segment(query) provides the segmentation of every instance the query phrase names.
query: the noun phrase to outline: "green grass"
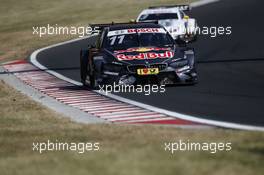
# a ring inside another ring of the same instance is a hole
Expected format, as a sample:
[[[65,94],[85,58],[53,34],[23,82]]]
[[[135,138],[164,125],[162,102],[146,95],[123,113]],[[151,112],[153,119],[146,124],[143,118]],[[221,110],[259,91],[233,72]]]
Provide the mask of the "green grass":
[[[200,174],[205,175],[222,175],[227,174],[238,175],[261,175],[264,171],[263,163],[264,159],[264,133],[217,129],[207,130],[180,129],[171,127],[154,126],[110,125],[105,124],[95,125],[87,125],[74,123],[64,118],[58,114],[30,100],[2,82],[0,82],[0,175],[34,175],[39,174],[87,175],[91,174],[136,175],[146,174],[157,175],[163,174],[194,175]],[[126,21],[137,16],[141,9],[151,5],[180,3],[184,1],[167,0],[139,1],[112,0],[112,1],[103,0],[95,2],[90,0],[26,0],[20,1],[16,0],[0,0],[0,62],[10,61],[19,58],[26,58],[34,49],[47,45],[72,38],[77,36],[52,36],[41,38],[32,34],[32,27],[50,24],[67,25],[85,25],[89,23],[94,23],[116,21]],[[164,142],[181,140],[195,142],[232,142],[232,151],[213,154],[206,152],[177,152],[173,155],[164,151]],[[100,151],[81,154],[74,152],[50,152],[41,154],[32,151],[32,142],[38,142],[55,141],[56,139],[62,142],[100,142]]]
[[[1,175],[25,175],[45,174],[83,175],[92,174],[133,175],[148,174],[157,175],[164,174],[195,175],[199,174],[208,175],[222,175],[226,174],[253,175],[261,175],[264,171],[263,163],[264,159],[264,133],[260,132],[255,132],[237,131],[218,129],[204,129],[200,130],[196,129],[180,129],[171,127],[153,126],[146,125],[144,126],[110,125],[106,124],[90,125],[78,124],[70,121],[64,118],[59,114],[53,112],[31,101],[26,97],[13,90],[13,89],[1,81],[0,86],[0,167]],[[100,142],[100,150],[96,152],[87,152],[83,154],[79,154],[75,152],[63,151],[38,153],[32,150],[32,142],[47,142],[47,140],[65,142]],[[195,142],[232,142],[232,150],[227,152],[222,151],[215,154],[207,152],[196,151],[184,152],[177,151],[173,154],[164,150],[164,142],[176,142],[180,140]]]
[[[28,0],[19,1],[15,0],[0,0],[1,5],[0,8],[0,53],[3,52],[0,56],[0,63],[3,62],[13,60],[19,58],[25,58],[34,50],[41,47],[64,40],[68,40],[78,36],[64,36],[60,35],[56,36],[53,35],[40,38],[36,35],[32,35],[33,31],[32,26],[47,26],[47,24],[53,25],[57,24],[60,26],[86,26],[91,23],[111,22],[114,21],[118,22],[123,21],[128,21],[131,19],[135,19],[141,10],[151,5],[171,4],[195,1],[193,0],[155,0],[151,1],[145,0],[138,1],[128,0],[114,0],[110,1],[106,0],[95,1],[91,0]]]

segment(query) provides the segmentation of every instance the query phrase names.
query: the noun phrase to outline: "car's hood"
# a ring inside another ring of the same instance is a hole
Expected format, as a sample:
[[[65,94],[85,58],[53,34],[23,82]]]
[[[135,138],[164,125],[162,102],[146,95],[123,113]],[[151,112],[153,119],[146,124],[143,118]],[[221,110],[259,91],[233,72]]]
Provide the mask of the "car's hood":
[[[183,25],[184,24],[184,20],[172,19],[166,19],[162,20],[158,20],[158,23],[163,26],[166,27],[178,25]]]
[[[185,24],[184,20],[172,19],[167,19],[165,20],[159,20],[158,23],[166,28],[167,31],[169,31],[169,33],[176,33],[181,34],[185,32]]]
[[[124,62],[130,64],[150,64],[161,63],[168,59],[172,59],[174,57],[175,53],[175,48],[173,47],[133,47],[135,48],[130,48],[123,50],[115,50],[109,51],[111,50],[105,50],[110,54],[118,61]]]

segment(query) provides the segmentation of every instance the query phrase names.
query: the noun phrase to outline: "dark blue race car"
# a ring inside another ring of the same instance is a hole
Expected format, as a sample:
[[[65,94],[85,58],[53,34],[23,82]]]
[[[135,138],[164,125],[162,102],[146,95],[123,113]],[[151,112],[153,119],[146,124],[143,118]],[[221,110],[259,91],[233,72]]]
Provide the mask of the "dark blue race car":
[[[197,74],[195,64],[194,49],[185,47],[179,47],[172,38],[165,28],[158,24],[152,23],[127,23],[123,24],[99,24],[100,31],[97,36],[96,44],[89,46],[87,50],[81,50],[80,55],[81,78],[83,85],[93,88],[97,88],[101,84],[112,84],[114,83],[122,85],[145,84],[176,84],[180,83],[189,84],[195,84],[197,81]]]

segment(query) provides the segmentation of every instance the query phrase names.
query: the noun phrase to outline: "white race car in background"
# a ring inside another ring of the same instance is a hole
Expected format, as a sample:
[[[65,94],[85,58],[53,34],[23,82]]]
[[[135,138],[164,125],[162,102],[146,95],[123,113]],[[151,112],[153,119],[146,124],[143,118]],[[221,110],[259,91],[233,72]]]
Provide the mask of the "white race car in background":
[[[196,32],[197,23],[196,20],[186,15],[184,11],[189,11],[190,7],[187,5],[175,5],[173,6],[169,6],[149,7],[149,8],[142,11],[139,15],[136,21],[139,22],[158,21],[159,24],[163,25],[166,29],[177,42],[182,44],[183,43],[188,43],[192,41],[195,41],[197,37]]]

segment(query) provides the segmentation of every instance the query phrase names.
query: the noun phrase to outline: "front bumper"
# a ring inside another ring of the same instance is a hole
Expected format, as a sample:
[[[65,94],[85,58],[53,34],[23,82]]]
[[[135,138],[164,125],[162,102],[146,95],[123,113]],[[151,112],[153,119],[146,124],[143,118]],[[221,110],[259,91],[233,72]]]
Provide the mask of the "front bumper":
[[[197,74],[195,69],[191,67],[187,64],[179,66],[177,68],[170,66],[166,65],[166,67],[162,64],[158,64],[160,69],[159,68],[159,73],[154,75],[138,75],[136,72],[136,68],[132,69],[130,69],[127,67],[120,67],[120,69],[113,68],[109,67],[104,68],[99,76],[99,80],[101,80],[101,83],[106,84],[111,84],[115,82],[117,84],[130,84],[128,85],[135,84],[181,84],[188,83],[196,81],[197,77]],[[138,68],[147,67],[144,65],[138,65]],[[108,68],[110,69],[105,69]]]

